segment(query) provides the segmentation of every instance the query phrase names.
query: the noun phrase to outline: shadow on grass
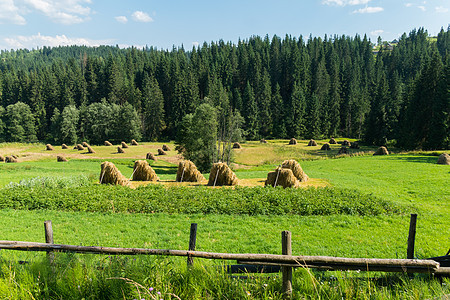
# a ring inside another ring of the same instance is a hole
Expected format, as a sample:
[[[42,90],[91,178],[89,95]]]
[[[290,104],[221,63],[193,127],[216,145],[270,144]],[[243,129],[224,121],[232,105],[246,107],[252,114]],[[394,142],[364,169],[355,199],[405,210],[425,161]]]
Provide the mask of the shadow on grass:
[[[158,175],[159,174],[176,174],[177,172],[178,166],[152,166],[152,167]]]
[[[406,156],[401,155],[403,156],[399,156],[391,157],[398,160],[399,160],[411,162],[422,163],[433,164],[437,164],[438,157],[434,156],[412,156],[404,155]]]

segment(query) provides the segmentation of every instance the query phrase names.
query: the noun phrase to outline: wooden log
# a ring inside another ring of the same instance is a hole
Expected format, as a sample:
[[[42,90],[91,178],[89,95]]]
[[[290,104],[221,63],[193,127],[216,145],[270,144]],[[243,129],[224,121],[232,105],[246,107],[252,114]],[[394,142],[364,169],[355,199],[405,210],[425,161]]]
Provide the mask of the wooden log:
[[[413,259],[414,257],[415,238],[416,232],[416,226],[417,214],[411,214],[410,221],[409,233],[408,237],[407,254],[407,258],[409,259]]]
[[[197,225],[197,223],[191,223],[190,232],[189,248],[187,248],[191,251],[195,251],[196,243]],[[187,265],[190,266],[193,264],[193,258],[192,256],[188,256],[187,261]]]
[[[292,297],[292,267],[288,266],[284,266],[281,268],[282,272],[282,286],[283,298],[286,299],[291,299]],[[292,256],[291,236],[291,232],[289,231],[282,231],[282,255],[291,256]]]
[[[54,242],[53,237],[52,222],[49,220],[44,222],[45,238],[46,243],[49,244],[53,244]],[[47,257],[49,261],[50,264],[53,264],[54,260],[54,253],[51,251],[47,251]]]
[[[433,274],[441,276],[450,277],[450,267],[442,267],[433,272]]]

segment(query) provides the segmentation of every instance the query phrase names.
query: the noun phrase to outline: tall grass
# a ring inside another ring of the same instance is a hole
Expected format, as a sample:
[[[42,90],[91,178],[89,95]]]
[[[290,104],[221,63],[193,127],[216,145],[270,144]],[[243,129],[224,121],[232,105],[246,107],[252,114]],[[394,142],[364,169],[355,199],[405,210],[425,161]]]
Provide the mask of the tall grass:
[[[31,178],[32,179],[24,179],[18,182],[11,182],[5,186],[5,189],[10,189],[25,188],[29,189],[42,188],[50,188],[54,189],[67,188],[71,188],[86,187],[91,185],[90,179],[85,175],[79,175],[81,176],[58,177],[47,176]]]

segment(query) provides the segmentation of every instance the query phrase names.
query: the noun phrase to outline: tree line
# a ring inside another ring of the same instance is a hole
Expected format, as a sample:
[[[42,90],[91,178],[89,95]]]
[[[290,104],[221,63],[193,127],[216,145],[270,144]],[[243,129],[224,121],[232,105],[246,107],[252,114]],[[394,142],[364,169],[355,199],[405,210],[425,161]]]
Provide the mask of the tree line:
[[[450,27],[431,38],[423,27],[403,34],[395,45],[380,44],[374,49],[373,43],[365,36],[302,37],[254,36],[235,44],[222,41],[207,43],[187,51],[182,47],[162,51],[151,47],[122,49],[110,46],[92,47],[75,46],[22,50],[0,51],[0,141],[46,141],[58,143],[74,143],[81,140],[100,145],[106,139],[114,141],[137,139],[151,141],[183,138],[189,118],[195,117],[197,109],[203,104],[214,108],[217,121],[217,135],[224,134],[224,129],[231,119],[239,120],[239,137],[251,140],[263,138],[325,138],[341,136],[357,138],[370,144],[381,145],[391,142],[405,149],[449,149],[450,131],[449,67],[450,39]]]

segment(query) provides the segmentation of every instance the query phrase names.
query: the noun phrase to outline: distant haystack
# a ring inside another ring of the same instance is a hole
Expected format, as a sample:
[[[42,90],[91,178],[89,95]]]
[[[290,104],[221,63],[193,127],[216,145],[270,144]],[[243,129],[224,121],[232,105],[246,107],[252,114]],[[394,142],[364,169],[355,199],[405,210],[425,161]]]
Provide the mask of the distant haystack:
[[[182,154],[186,152],[186,149],[181,145],[177,145],[175,148],[175,150],[179,153],[177,154]]]
[[[375,153],[372,155],[389,155],[389,153],[386,147],[382,146],[380,147],[379,147]]]
[[[76,148],[78,151],[82,151],[85,150],[84,146],[80,145],[82,144],[77,144]]]
[[[326,150],[327,151],[331,150],[330,144],[329,143],[325,143],[321,148],[321,150]]]
[[[6,156],[5,158],[5,162],[8,163],[16,163],[18,162],[16,157],[15,159],[13,156]]]
[[[133,139],[132,138],[131,145],[134,146],[138,146],[139,145],[137,141]]]
[[[450,155],[446,153],[442,153],[439,157],[437,161],[437,164],[446,165],[450,165]]]
[[[18,156],[16,155],[12,155],[10,156],[17,160],[18,158]]]
[[[153,154],[151,153],[147,153],[146,155],[146,159],[151,160],[157,161],[157,157]]]
[[[75,150],[79,149],[78,148],[78,145],[76,145],[72,148]]]
[[[360,147],[357,141],[353,142],[351,142],[350,148],[353,149],[360,149]]]
[[[101,165],[100,179],[100,184],[111,184],[116,185],[129,186],[130,184],[129,180],[123,175],[121,173],[113,163],[105,161]]]
[[[234,149],[241,149],[242,148],[240,144],[241,143],[235,142],[232,147]]]
[[[297,145],[297,140],[295,138],[291,138],[289,142],[289,145]]]
[[[57,162],[67,162],[68,160],[63,156],[59,156],[58,154],[57,158]]]
[[[162,147],[162,150],[167,151],[171,151],[171,150],[165,143]]]
[[[68,146],[66,144],[62,144],[61,147],[63,149],[68,149]]]
[[[337,141],[333,138],[331,138],[329,142],[329,144],[337,144]]]
[[[338,154],[348,154],[348,150],[347,147],[341,147],[338,152]]]
[[[317,146],[317,142],[313,139],[311,139],[308,144],[308,146]]]
[[[128,146],[125,142],[121,142],[121,146],[123,149],[128,148]]]
[[[123,147],[118,146],[117,149],[117,153],[125,153],[125,151],[121,148]]]
[[[185,161],[183,161],[179,162],[177,171],[176,180],[178,182],[199,182],[207,180],[205,178],[197,168],[194,163],[188,160]]]
[[[82,146],[87,148],[89,145],[87,142],[82,142]]]
[[[87,147],[88,151],[88,153],[96,153],[91,146],[88,145]]]
[[[159,148],[158,151],[158,155],[167,155],[167,154],[163,149]]]
[[[5,157],[1,155],[0,156],[0,162],[4,162],[5,161]]]
[[[268,143],[265,139],[262,139],[261,138],[260,143],[264,143],[264,144]]]
[[[105,141],[104,144],[106,146],[113,146],[112,143],[108,142],[110,141]]]
[[[50,144],[46,144],[46,150],[49,151],[53,151],[54,149],[54,147]]]
[[[295,176],[294,175],[291,169],[279,168],[279,166],[276,170],[268,173],[265,183],[266,186],[270,186],[274,187],[277,186],[281,186],[284,188],[290,187],[294,187],[294,188],[299,186],[299,182]]]
[[[220,163],[214,163],[211,169],[208,184],[208,186],[233,186],[237,184],[238,183],[238,179],[235,174],[229,167],[226,163],[222,163],[218,162]]]
[[[308,177],[301,167],[299,163],[295,160],[286,160],[283,162],[281,167],[284,169],[290,169],[293,173],[294,176],[301,182],[306,182],[308,179]]]
[[[159,181],[159,179],[157,175],[150,165],[148,163],[146,160],[136,160],[134,166],[132,181]]]
[[[342,142],[342,146],[346,146],[349,147],[350,146],[350,142],[347,140],[345,140]]]

